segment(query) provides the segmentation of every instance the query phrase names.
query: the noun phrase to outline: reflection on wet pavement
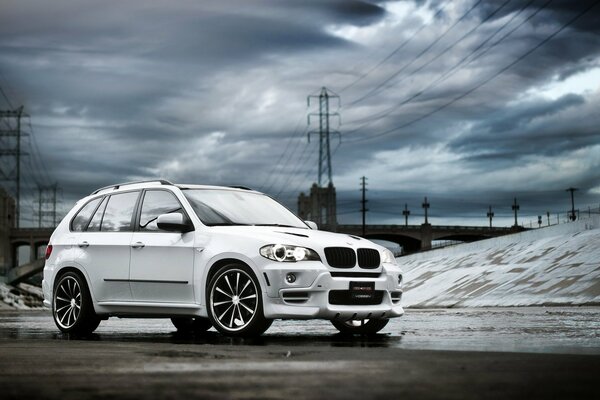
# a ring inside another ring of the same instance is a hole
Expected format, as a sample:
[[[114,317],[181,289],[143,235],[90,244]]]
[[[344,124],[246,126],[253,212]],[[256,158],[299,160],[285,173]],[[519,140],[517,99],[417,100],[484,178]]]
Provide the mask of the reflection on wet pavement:
[[[124,319],[112,318],[103,322],[93,335],[83,338],[72,337],[60,333],[55,326],[48,311],[0,312],[0,341],[8,339],[43,340],[77,340],[123,342],[265,346],[276,345],[348,347],[387,347],[413,349],[493,351],[511,351],[590,354],[600,354],[600,307],[544,308],[528,308],[453,309],[419,310],[407,310],[406,316],[391,321],[381,334],[369,337],[349,337],[338,334],[328,321],[315,320],[301,321],[276,321],[264,336],[254,339],[237,339],[225,337],[212,330],[201,335],[186,335],[178,333],[167,319]]]

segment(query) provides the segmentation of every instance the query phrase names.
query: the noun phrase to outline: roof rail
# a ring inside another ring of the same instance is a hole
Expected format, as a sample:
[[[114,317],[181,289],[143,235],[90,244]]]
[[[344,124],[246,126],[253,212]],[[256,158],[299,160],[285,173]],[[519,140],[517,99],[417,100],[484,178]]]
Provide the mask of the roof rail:
[[[227,186],[227,187],[236,189],[249,190],[255,190],[251,188],[246,186],[234,185],[230,185],[232,186]]]
[[[153,180],[148,180],[134,181],[116,184],[103,187],[100,188],[94,191],[91,195],[97,194],[101,191],[112,188],[114,190],[118,189],[123,186],[130,185],[146,183],[152,183],[156,182],[161,184],[162,185],[169,185],[173,186],[174,184],[167,180],[161,179],[155,179]]]

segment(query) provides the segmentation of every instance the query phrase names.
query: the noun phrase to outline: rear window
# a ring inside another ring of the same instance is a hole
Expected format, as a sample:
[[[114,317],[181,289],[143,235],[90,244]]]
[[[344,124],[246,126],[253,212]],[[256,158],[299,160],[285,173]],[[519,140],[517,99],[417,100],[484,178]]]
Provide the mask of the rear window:
[[[103,197],[99,197],[88,202],[76,215],[73,219],[71,223],[71,230],[78,232],[85,230],[91,217],[99,203],[102,198]]]

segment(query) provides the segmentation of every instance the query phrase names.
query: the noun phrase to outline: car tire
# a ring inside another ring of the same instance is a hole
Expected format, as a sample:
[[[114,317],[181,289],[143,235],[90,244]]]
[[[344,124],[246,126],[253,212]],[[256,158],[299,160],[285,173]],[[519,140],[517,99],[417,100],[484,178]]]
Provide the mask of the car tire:
[[[211,278],[206,291],[206,299],[209,318],[213,326],[222,334],[233,337],[256,337],[264,333],[270,326],[273,321],[264,317],[261,286],[256,277],[250,268],[242,264],[229,264],[220,268]]]
[[[80,274],[73,272],[68,272],[59,276],[54,287],[52,303],[52,312],[55,323],[61,332],[78,335],[87,335],[92,333],[98,326],[100,322],[100,318],[95,313],[88,286],[85,280]]]
[[[356,320],[342,321],[332,320],[331,322],[342,334],[351,335],[370,335],[375,334],[382,330],[388,323],[390,319],[367,319],[363,320]]]
[[[197,317],[193,318],[185,317],[172,317],[171,320],[176,329],[180,332],[185,333],[203,333],[210,329],[213,326],[208,318]]]

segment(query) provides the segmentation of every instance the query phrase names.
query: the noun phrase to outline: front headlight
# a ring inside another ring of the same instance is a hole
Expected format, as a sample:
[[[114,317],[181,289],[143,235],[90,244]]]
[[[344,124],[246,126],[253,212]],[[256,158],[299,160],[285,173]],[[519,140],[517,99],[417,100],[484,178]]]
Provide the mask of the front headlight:
[[[388,249],[384,249],[383,251],[382,258],[382,263],[387,263],[397,265],[396,258],[395,258],[393,253]]]
[[[277,244],[263,246],[260,250],[260,254],[264,257],[274,261],[283,262],[312,261],[320,261],[319,255],[313,250],[308,248],[297,246]]]

